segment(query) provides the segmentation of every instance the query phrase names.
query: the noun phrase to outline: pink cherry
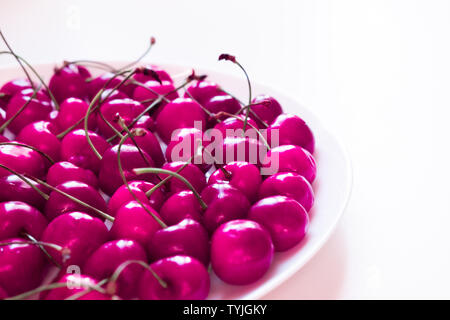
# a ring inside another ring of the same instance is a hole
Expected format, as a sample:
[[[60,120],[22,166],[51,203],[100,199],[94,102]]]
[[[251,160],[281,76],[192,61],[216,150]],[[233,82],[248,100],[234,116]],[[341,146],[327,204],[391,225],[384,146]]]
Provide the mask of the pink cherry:
[[[263,159],[265,159],[267,152],[267,148],[259,139],[255,139],[247,136],[243,137],[235,136],[237,137],[227,137],[223,140],[222,149],[222,162],[225,163],[240,161],[246,162],[260,166]]]
[[[87,111],[89,107],[88,103],[78,98],[68,98],[61,103],[59,112],[54,122],[58,127],[60,132],[61,132],[72,126],[80,120],[85,118]],[[91,114],[88,119],[88,126],[89,130],[96,130],[96,120],[94,114]],[[74,129],[84,129],[84,119],[83,122],[79,123]]]
[[[30,175],[34,177],[41,178],[45,176],[45,172],[48,161],[42,155],[35,151],[31,149],[22,146],[14,145],[0,145],[0,164],[1,164],[22,174],[26,174]],[[5,169],[0,168],[0,176],[6,176],[12,174]]]
[[[10,98],[11,98],[17,93],[23,90],[24,89],[31,88],[31,85],[28,79],[18,78],[20,79],[15,79],[5,83],[0,89],[0,93],[2,93],[6,95],[0,100],[5,100],[7,104]]]
[[[28,184],[21,179],[15,175],[6,176],[0,177],[0,201],[22,201],[40,210],[43,210],[45,205],[46,201],[41,195]],[[48,189],[42,185],[32,180],[28,179],[29,182],[44,193],[47,194],[49,193]]]
[[[232,117],[225,118],[222,122],[216,124],[214,128],[218,130],[222,133],[222,138],[229,137],[237,137],[235,136],[241,137],[241,128],[243,131],[244,123],[242,120],[245,120],[245,116],[240,114],[239,119]],[[248,124],[245,131],[249,130],[255,130],[251,127],[259,128],[255,121],[248,117]]]
[[[121,81],[120,77],[115,77],[114,79],[114,74],[110,72],[106,72],[88,82],[87,86],[88,88],[89,99],[92,100],[97,94],[100,90],[104,89],[106,84],[106,89],[110,89],[116,87]]]
[[[160,83],[154,80],[150,80],[146,82],[145,81],[144,85],[151,90],[149,90],[143,87],[139,86],[136,87],[133,94],[133,98],[137,101],[142,101],[151,100],[143,104],[149,106],[152,102],[158,98],[158,95],[162,95],[171,101],[179,97],[178,93],[175,91],[175,87],[171,81],[163,81]],[[163,105],[167,104],[163,100],[161,104]]]
[[[201,192],[206,185],[206,179],[202,171],[195,165],[189,163],[178,173],[189,181],[194,188],[197,192]],[[181,181],[175,177],[172,177],[165,185],[171,195],[172,194],[184,190],[189,190],[185,183]],[[174,162],[167,163],[161,168],[169,171],[176,172],[187,163],[178,161]],[[159,174],[160,178],[163,179],[167,177],[167,174]]]
[[[144,151],[148,153],[148,154],[158,167],[165,163],[165,158],[163,153],[159,142],[156,137],[153,133],[146,129],[141,128],[139,131],[139,135],[133,136],[134,140],[140,148]],[[135,145],[131,138],[125,140],[125,144]]]
[[[274,98],[270,96],[266,95],[259,95],[252,100],[252,104],[258,104],[251,107],[254,113],[256,113],[260,119],[269,125],[275,120],[275,118],[283,112],[282,108],[278,101]],[[262,128],[263,124],[250,113],[250,115]],[[268,103],[261,103],[266,101]]]
[[[90,170],[79,167],[70,162],[66,161],[56,163],[50,167],[47,173],[47,183],[55,187],[58,185],[68,181],[72,181],[73,180],[83,182],[95,188],[99,187],[98,186],[98,180],[94,173]]]
[[[58,103],[62,103],[66,99],[71,97],[83,99],[83,100],[87,99],[89,94],[88,89],[88,83],[85,81],[92,76],[85,67],[72,64],[68,64],[56,70],[49,83],[49,88],[52,93],[58,102]]]
[[[195,197],[193,191],[184,190],[173,194],[165,201],[160,210],[160,214],[165,223],[169,225],[174,225],[180,222],[185,219],[190,219],[201,222],[202,220],[202,209],[197,198]]]
[[[86,291],[99,283],[96,279],[95,279],[86,275],[78,274],[66,274],[57,281],[59,283],[67,283],[67,286],[63,287],[56,288],[49,291],[45,296],[45,300],[64,300],[70,297],[81,293]],[[109,300],[111,297],[96,290],[91,290],[91,291],[83,295],[76,300]]]
[[[214,97],[220,95],[225,95],[225,93],[221,90],[217,84],[212,82],[206,81],[198,81],[193,85],[188,88],[185,97],[188,98],[191,96],[197,101],[201,104],[204,105],[210,100]]]
[[[203,105],[208,110],[213,114],[216,114],[220,112],[226,112],[231,114],[235,114],[241,109],[241,105],[238,100],[227,94],[219,95],[214,96]],[[212,127],[217,124],[217,120],[211,119],[208,123],[208,127]],[[218,119],[223,120],[227,118],[227,116],[223,116]]]

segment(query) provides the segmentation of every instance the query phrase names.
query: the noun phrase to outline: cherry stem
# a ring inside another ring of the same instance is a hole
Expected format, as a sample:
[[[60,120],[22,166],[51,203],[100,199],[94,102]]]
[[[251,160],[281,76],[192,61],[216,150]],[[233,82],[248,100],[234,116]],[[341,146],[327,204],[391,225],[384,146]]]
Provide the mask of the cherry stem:
[[[141,266],[150,271],[155,278],[164,289],[168,288],[168,285],[148,264],[143,261],[139,260],[128,260],[119,265],[114,272],[110,278],[109,282],[115,283],[125,268],[132,264],[137,264]]]
[[[39,74],[25,59],[20,56],[9,51],[0,51],[0,54],[8,54],[13,55],[22,61],[33,73],[38,79],[44,87],[48,93],[51,99],[55,106],[55,110],[59,110],[59,105],[56,99],[50,90],[48,86],[43,79]]]
[[[207,209],[207,205],[206,204],[202,199],[200,195],[195,189],[189,181],[178,173],[169,170],[158,168],[136,168],[138,169],[133,169],[133,172],[138,175],[142,174],[151,173],[164,174],[171,175],[183,182],[194,194],[195,196],[198,200],[202,208],[205,210]]]
[[[213,117],[213,113],[212,113],[205,107],[196,99],[188,92],[190,91],[186,91],[186,93],[189,97],[190,98],[194,101],[199,104],[202,109],[208,116],[212,118]],[[218,122],[220,121],[216,118],[215,120]]]
[[[79,292],[76,293],[66,298],[65,300],[76,300],[80,298],[93,291],[94,290],[99,292],[103,294],[106,294],[106,290],[100,287],[109,281],[108,280],[107,278],[98,282],[97,284],[93,285],[88,284],[86,290]]]
[[[268,124],[263,120],[261,118],[258,114],[251,109],[252,106],[260,105],[264,103],[254,103],[249,105],[248,105],[241,108],[236,114],[240,114],[241,112],[245,110],[249,110],[251,114],[267,128],[269,127],[269,124]]]
[[[137,202],[138,202],[143,209],[152,216],[152,217],[162,228],[166,228],[167,226],[162,220],[157,217],[155,213],[148,209],[142,202],[135,194],[129,185],[124,173],[120,156],[122,146],[127,138],[129,137],[129,136],[128,132],[125,136],[123,136],[118,145],[117,157],[118,165],[119,172],[124,183],[128,190],[135,200]]]
[[[34,85],[32,80],[27,70],[21,61],[15,53],[9,44],[4,35],[2,31],[0,29],[0,35],[3,40],[3,41],[12,54],[19,64],[29,81],[32,88],[34,89]]]
[[[0,246],[6,246],[14,244],[30,244],[46,246],[58,251],[63,251],[63,249],[61,246],[54,244],[45,242],[37,241],[29,241],[23,240],[25,241],[16,241],[4,242],[0,242]]]
[[[110,65],[103,62],[99,61],[85,59],[81,59],[79,60],[69,61],[65,63],[68,65],[73,64],[78,65],[82,65],[89,64],[93,66],[94,67],[104,70],[113,72],[115,69],[114,67]]]
[[[138,130],[134,129],[134,131],[132,134],[126,125],[124,120],[123,118],[119,116],[119,118],[118,122],[122,129],[126,132],[133,143],[138,150],[138,151],[143,159],[146,163],[146,164],[150,166],[151,165],[147,158],[143,153],[142,149],[140,147],[136,141],[135,138],[135,136],[140,136],[145,132],[142,130]],[[119,133],[122,139],[123,136]]]
[[[161,97],[166,103],[170,102],[170,100],[164,95],[159,94],[159,93],[147,86],[143,83],[133,79],[128,82],[137,86],[141,87],[154,94],[159,98]],[[125,86],[127,85],[129,84],[125,84]]]
[[[40,195],[46,200],[50,199],[48,198],[50,197],[33,184],[26,178],[21,174],[12,169],[9,168],[1,164],[0,163],[0,168],[2,168],[6,170],[20,178],[20,179],[26,183],[32,188]]]
[[[29,145],[17,142],[0,142],[0,146],[2,145],[6,145],[19,146],[27,148],[32,150],[38,153],[49,161],[51,164],[52,165],[55,163],[53,159],[47,154],[43,152],[37,148],[34,147]]]
[[[119,71],[121,71],[125,69],[127,69],[135,65],[141,61],[151,50],[156,41],[154,37],[152,37],[151,36],[149,45],[142,55],[133,62],[128,64],[119,69]]]
[[[15,120],[20,114],[36,96],[38,92],[40,89],[40,87],[34,89],[32,96],[28,99],[22,107],[18,109],[16,113],[10,118],[6,121],[0,126],[0,132],[2,132],[9,126],[11,122]]]
[[[98,113],[100,117],[108,126],[112,131],[121,138],[122,136],[122,135],[119,130],[116,129],[111,123],[111,122],[106,119],[100,109],[99,108]]]
[[[43,185],[48,188],[54,191],[83,206],[94,211],[95,212],[103,218],[113,222],[115,218],[100,210],[82,201],[63,191],[58,189],[39,179],[25,174],[25,178],[26,177],[38,183]]]
[[[61,268],[61,266],[48,252],[45,248],[44,245],[40,244],[38,240],[36,239],[31,235],[25,232],[22,232],[21,234],[37,245],[38,245],[41,250],[46,255],[49,260],[59,268]],[[63,250],[59,250],[57,251],[61,251]]]

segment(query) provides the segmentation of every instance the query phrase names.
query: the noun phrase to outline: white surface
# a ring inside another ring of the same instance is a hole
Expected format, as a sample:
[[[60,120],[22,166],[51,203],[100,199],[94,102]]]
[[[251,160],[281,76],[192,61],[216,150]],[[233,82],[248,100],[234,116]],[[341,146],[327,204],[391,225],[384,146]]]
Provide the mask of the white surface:
[[[158,61],[198,65],[238,74],[232,65],[215,61],[219,53],[226,52],[236,54],[254,79],[281,88],[315,111],[327,127],[332,127],[344,140],[349,150],[354,169],[354,187],[351,202],[336,232],[317,256],[289,281],[265,298],[450,298],[450,199],[449,194],[450,168],[449,133],[450,109],[450,1],[387,0],[291,1],[94,1],[0,1],[0,25],[16,49],[34,63],[71,58],[126,59],[142,51],[149,36],[154,34],[159,42],[151,57]],[[1,58],[0,63],[11,63],[10,59]]]

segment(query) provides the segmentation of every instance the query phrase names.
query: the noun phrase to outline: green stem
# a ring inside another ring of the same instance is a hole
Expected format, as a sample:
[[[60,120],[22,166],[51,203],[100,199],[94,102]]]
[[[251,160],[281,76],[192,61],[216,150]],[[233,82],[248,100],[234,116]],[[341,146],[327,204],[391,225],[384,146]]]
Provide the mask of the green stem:
[[[43,245],[39,243],[39,241],[29,234],[24,232],[21,233],[21,234],[37,245],[38,245],[41,250],[46,255],[49,260],[59,268],[61,268],[61,266],[48,252]],[[59,250],[57,251],[61,251],[63,250]]]
[[[94,290],[99,292],[103,294],[106,294],[106,290],[100,287],[109,281],[108,280],[107,278],[106,278],[97,283],[98,284],[92,285],[88,284],[86,289],[84,291],[78,292],[66,298],[65,300],[76,300],[93,291]]]
[[[146,196],[149,198],[153,192],[154,192],[169,181],[173,176],[169,175],[154,186],[146,192]],[[195,156],[192,156],[190,160],[190,161],[186,162],[183,166],[179,168],[176,172],[179,173],[189,164],[191,160]]]
[[[49,196],[42,191],[33,184],[21,174],[1,164],[0,163],[0,168],[2,168],[6,170],[20,178],[20,179],[26,183],[37,192],[46,200],[50,199],[49,198]]]
[[[154,37],[151,37],[150,39],[150,43],[146,50],[145,50],[143,54],[137,58],[134,62],[128,64],[119,69],[119,71],[130,68],[138,63],[150,52],[152,48],[155,43],[155,41]]]
[[[149,167],[151,165],[147,158],[144,154],[142,150],[135,139],[135,135],[139,134],[138,133],[138,131],[135,131],[135,133],[131,133],[127,126],[126,126],[125,122],[123,118],[119,116],[119,118],[118,122],[122,129],[124,130],[135,146],[140,154],[142,158],[146,163]],[[121,138],[123,137],[122,134],[119,133]]]
[[[31,290],[12,297],[7,298],[4,300],[22,300],[31,296],[38,293],[51,290],[53,289],[62,288],[67,286],[67,282],[59,283],[58,281],[57,283],[53,283],[46,285],[41,286]]]
[[[39,241],[29,241],[23,240],[25,241],[16,241],[4,242],[0,242],[0,246],[6,246],[14,244],[32,244],[36,245],[45,246],[49,247],[60,252],[64,250],[61,246],[55,244]]]
[[[156,274],[156,273],[148,264],[143,261],[139,260],[128,260],[119,265],[111,276],[109,281],[113,283],[116,282],[120,275],[126,267],[132,264],[136,264],[140,265],[146,269],[150,271],[155,278],[163,288],[167,288],[168,286],[166,282],[160,277]]]

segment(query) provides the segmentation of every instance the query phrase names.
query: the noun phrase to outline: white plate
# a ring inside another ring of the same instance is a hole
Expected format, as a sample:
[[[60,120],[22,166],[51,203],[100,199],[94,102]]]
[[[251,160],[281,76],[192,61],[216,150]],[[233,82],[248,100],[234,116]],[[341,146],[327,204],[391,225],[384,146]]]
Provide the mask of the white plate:
[[[311,111],[289,96],[271,88],[252,81],[253,94],[265,93],[275,97],[281,104],[285,112],[297,114],[307,122],[313,131],[316,139],[316,149],[314,155],[317,162],[318,174],[313,186],[315,193],[315,204],[310,213],[311,219],[309,232],[304,240],[300,244],[286,252],[275,254],[274,261],[268,273],[256,283],[245,286],[233,286],[225,284],[216,277],[212,277],[212,286],[209,299],[258,299],[265,295],[290,277],[311,259],[328,239],[345,209],[351,190],[352,178],[350,161],[347,154],[339,140],[325,128]],[[232,93],[243,100],[247,99],[247,85],[245,79],[209,70],[196,69],[197,74],[208,74],[208,79],[213,80]],[[0,84],[17,77],[23,77],[20,68],[16,67],[0,68]],[[191,68],[169,65],[165,65],[166,70],[173,75],[181,75],[175,80],[182,81],[182,76],[190,73]],[[42,64],[34,67],[48,80],[51,75],[55,64]],[[124,65],[123,62],[116,65]]]

